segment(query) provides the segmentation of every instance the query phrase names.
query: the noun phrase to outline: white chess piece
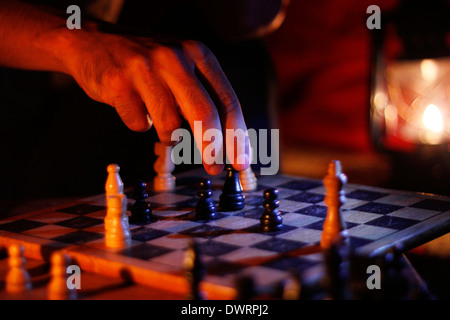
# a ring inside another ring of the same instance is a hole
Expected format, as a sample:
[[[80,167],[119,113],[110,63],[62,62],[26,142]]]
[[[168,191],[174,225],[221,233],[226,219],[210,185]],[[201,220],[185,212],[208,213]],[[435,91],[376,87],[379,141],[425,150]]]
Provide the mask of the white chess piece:
[[[105,186],[106,196],[108,197],[109,195],[116,194],[123,194],[124,190],[124,188],[123,183],[119,174],[120,168],[117,164],[111,164],[107,166],[107,169],[108,175]]]
[[[334,242],[336,244],[341,243],[345,243],[349,241],[348,233],[346,229],[346,225],[341,213],[341,207],[345,200],[345,192],[343,188],[347,181],[347,177],[342,171],[341,165],[339,161],[335,160],[330,163],[328,169],[328,173],[323,180],[324,185],[326,189],[325,203],[327,206],[327,213],[323,227],[320,244],[323,249],[327,249],[331,247]]]
[[[76,291],[73,289],[69,289],[67,283],[67,269],[70,262],[70,258],[68,254],[62,251],[59,251],[52,254],[51,259],[51,279],[48,288],[48,298],[51,300],[70,300],[76,298]]]
[[[161,191],[165,192],[174,190],[176,186],[176,178],[172,174],[173,170],[175,169],[175,165],[171,158],[172,147],[164,145],[159,142],[155,142],[155,153],[158,157],[154,164],[154,170],[156,171],[157,175],[154,180],[154,191]]]
[[[252,170],[251,165],[253,158],[253,149],[250,144],[249,147],[250,147],[249,154],[249,159],[250,163],[249,167],[245,170],[239,172],[239,178],[243,191],[248,192],[255,191],[257,188],[257,179],[253,171]]]
[[[105,223],[105,245],[110,248],[122,248],[130,245],[131,241],[131,237],[129,228],[128,217],[126,214],[127,206],[127,196],[123,195],[109,195],[107,202],[107,213],[104,221]]]
[[[24,256],[24,246],[17,244],[12,244],[8,249],[9,258],[8,262],[10,267],[5,279],[6,287],[6,291],[10,293],[18,293],[26,291],[31,289],[32,287],[31,279],[29,274],[25,267],[26,262]]]

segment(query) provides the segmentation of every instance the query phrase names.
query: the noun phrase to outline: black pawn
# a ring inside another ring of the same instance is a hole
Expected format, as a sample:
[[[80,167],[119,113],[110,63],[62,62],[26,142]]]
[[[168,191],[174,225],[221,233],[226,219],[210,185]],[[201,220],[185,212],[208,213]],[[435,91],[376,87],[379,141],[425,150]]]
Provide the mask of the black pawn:
[[[281,229],[283,220],[280,212],[278,209],[279,205],[278,194],[278,189],[274,188],[264,189],[264,200],[263,204],[264,208],[264,211],[260,218],[260,223],[262,231],[267,232],[277,231]]]
[[[203,279],[205,273],[205,269],[201,261],[198,245],[194,240],[189,243],[184,260],[184,265],[186,273],[186,278],[189,284],[189,293],[186,299],[193,300],[204,300],[205,298],[204,294],[200,290],[200,284]]]
[[[196,205],[195,216],[196,220],[210,220],[215,219],[216,215],[216,207],[212,198],[212,184],[210,178],[203,178],[200,182],[200,189],[198,195],[200,198]]]
[[[131,215],[129,219],[129,223],[134,223],[143,224],[151,222],[151,216],[152,212],[151,205],[145,200],[149,197],[146,190],[147,186],[146,182],[142,181],[138,181],[134,187],[134,196],[135,202],[132,206],[131,211]]]
[[[239,178],[239,172],[235,170],[232,166],[226,166],[227,174],[225,182],[223,186],[222,193],[219,199],[219,206],[222,211],[235,211],[243,209],[245,205],[244,202],[243,190]]]

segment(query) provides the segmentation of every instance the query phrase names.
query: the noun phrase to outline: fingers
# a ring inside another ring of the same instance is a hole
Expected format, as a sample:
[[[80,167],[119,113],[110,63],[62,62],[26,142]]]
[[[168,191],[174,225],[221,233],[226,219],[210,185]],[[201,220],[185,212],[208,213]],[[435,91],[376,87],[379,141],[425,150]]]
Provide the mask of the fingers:
[[[115,108],[125,125],[130,129],[134,131],[140,132],[144,132],[150,129],[152,125],[152,121],[145,107],[143,102],[140,97],[136,92],[132,91],[123,91],[120,95],[116,95],[112,100],[111,105]]]
[[[222,132],[222,127],[218,111],[210,96],[200,81],[196,77],[191,63],[182,57],[174,55],[174,52],[167,52],[165,57],[161,57],[162,63],[160,73],[166,82],[181,109],[181,111],[189,123],[194,134],[194,138],[200,150],[205,170],[210,174],[215,175],[223,171],[224,165],[222,160],[223,156],[223,143],[217,135],[210,139],[214,140],[215,147],[213,151],[209,149],[210,142],[204,142],[204,137],[210,136],[211,132],[214,130]],[[197,120],[201,122],[201,130],[198,130],[198,124]],[[164,67],[169,65],[170,68]]]
[[[216,105],[222,120],[222,124],[225,130],[226,154],[235,169],[240,171],[246,169],[249,165],[249,141],[247,133],[247,128],[243,116],[240,104],[236,95],[232,87],[221,68],[216,58],[205,46],[198,42],[194,41],[188,41],[183,43],[186,50],[194,60],[199,71],[215,92],[219,101]],[[235,131],[236,135],[227,134]]]
[[[181,127],[181,120],[178,109],[171,92],[163,81],[157,74],[145,71],[135,73],[134,83],[144,103],[151,118],[154,122],[154,125],[161,143],[168,145],[172,145],[175,143],[171,139],[172,132]]]
[[[114,77],[120,85],[115,86],[120,88],[124,80],[123,75],[127,80],[123,90],[114,90],[113,86],[110,92],[114,98],[112,104],[116,109],[123,121],[132,131],[147,131],[152,125],[152,120],[161,142],[167,145],[172,144],[171,137],[172,133],[181,126],[181,114],[185,117],[192,129],[196,143],[201,153],[204,166],[209,174],[215,175],[223,171],[225,154],[236,170],[245,170],[249,165],[249,144],[247,130],[238,99],[216,59],[208,49],[197,42],[190,41],[182,43],[182,47],[155,46],[148,46],[148,57],[141,53],[128,60],[121,77]],[[213,133],[220,132],[219,136]]]

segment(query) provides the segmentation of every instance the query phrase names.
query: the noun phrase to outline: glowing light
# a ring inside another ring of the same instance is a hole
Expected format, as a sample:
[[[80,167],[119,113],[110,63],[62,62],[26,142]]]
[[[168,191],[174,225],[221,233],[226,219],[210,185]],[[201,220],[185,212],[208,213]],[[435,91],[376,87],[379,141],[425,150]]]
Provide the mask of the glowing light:
[[[397,123],[398,119],[398,115],[397,110],[393,105],[389,104],[385,109],[385,116],[386,120],[390,122],[394,122]]]
[[[377,110],[383,110],[386,106],[388,102],[387,101],[387,97],[385,93],[381,91],[377,91],[375,94],[374,99],[374,105]]]
[[[439,72],[437,63],[433,60],[429,59],[425,59],[421,61],[420,66],[422,76],[424,80],[431,82],[435,81],[437,78],[438,72]]]
[[[438,133],[442,131],[443,127],[443,119],[441,113],[441,112],[437,106],[433,104],[429,104],[426,108],[423,114],[423,123],[426,128],[436,133]]]

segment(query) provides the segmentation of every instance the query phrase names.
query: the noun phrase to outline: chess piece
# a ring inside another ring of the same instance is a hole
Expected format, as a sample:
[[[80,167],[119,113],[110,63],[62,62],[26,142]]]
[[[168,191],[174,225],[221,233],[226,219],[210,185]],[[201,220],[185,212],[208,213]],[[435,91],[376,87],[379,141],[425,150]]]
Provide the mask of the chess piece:
[[[256,293],[255,283],[253,278],[251,276],[247,275],[243,275],[236,278],[235,283],[237,295],[236,296],[236,300],[250,300],[255,297]]]
[[[147,186],[146,182],[142,181],[138,181],[134,187],[134,197],[135,201],[131,209],[131,215],[129,218],[129,222],[136,224],[145,224],[150,222],[151,220],[152,209],[150,204],[146,200],[148,195],[146,190]]]
[[[269,188],[264,190],[264,203],[263,201],[264,210],[260,218],[260,224],[262,231],[266,232],[270,232],[280,230],[282,226],[283,219],[281,213],[278,209],[279,205],[278,194],[278,189],[274,188]]]
[[[32,285],[31,279],[29,274],[25,267],[26,262],[24,256],[24,247],[18,244],[14,244],[8,247],[9,261],[8,259],[9,269],[5,281],[6,291],[10,293],[19,293],[24,292],[31,289]]]
[[[323,180],[324,185],[326,189],[325,203],[327,206],[327,214],[324,222],[320,245],[324,249],[330,248],[333,243],[349,243],[349,237],[346,229],[346,225],[341,213],[341,206],[345,201],[345,194],[343,187],[347,181],[347,177],[342,172],[340,161],[333,161],[329,164],[328,173]]]
[[[212,198],[212,186],[210,178],[203,178],[200,183],[200,189],[198,195],[200,198],[196,205],[195,216],[196,220],[211,220],[215,218],[216,214],[216,207]]]
[[[348,284],[349,275],[348,264],[348,257],[346,254],[346,246],[342,243],[333,242],[330,246],[323,251],[325,269],[326,273],[323,280],[323,284],[326,290],[326,299],[335,300],[344,300],[349,299],[350,295]]]
[[[239,178],[244,192],[248,192],[255,191],[257,188],[257,180],[255,175],[250,165],[248,168],[244,170],[239,172]]]
[[[126,196],[122,194],[123,195],[110,195],[108,199],[107,212],[105,219],[105,243],[107,247],[112,248],[122,248],[127,246],[131,243],[131,239],[128,222],[128,218],[126,214],[127,206],[127,200]]]
[[[291,271],[289,276],[286,280],[283,285],[282,298],[284,300],[300,300],[302,291],[302,287],[301,278],[300,274],[296,271]]]
[[[238,172],[230,165],[226,166],[227,174],[219,200],[219,207],[224,211],[235,211],[243,209],[245,205],[244,201],[244,197],[242,193],[242,188],[239,180],[239,176]]]
[[[411,287],[410,281],[405,274],[406,264],[402,254],[402,246],[394,246],[389,249],[384,256],[381,268],[382,272],[381,279],[381,289],[383,295],[383,299],[388,300],[401,300],[410,299],[409,295]]]
[[[251,145],[250,147],[250,151],[249,153],[250,157],[249,161],[250,163],[248,168],[244,170],[239,172],[239,179],[241,183],[242,188],[244,192],[248,192],[255,191],[257,188],[257,180],[255,175],[251,167],[251,165],[253,157],[253,151]]]
[[[175,169],[175,165],[171,158],[172,147],[164,145],[159,142],[155,142],[155,153],[158,157],[154,164],[154,169],[158,175],[154,179],[154,190],[164,192],[173,191],[176,186],[176,178],[172,174],[173,170]]]
[[[204,293],[200,291],[200,284],[204,277],[205,269],[201,261],[200,256],[199,248],[197,243],[193,239],[189,244],[188,248],[187,248],[184,260],[184,267],[186,271],[186,277],[188,281],[189,285],[189,293],[187,299],[192,300],[201,300],[205,299]]]
[[[119,174],[120,168],[117,164],[111,164],[107,166],[107,169],[108,175],[105,186],[106,196],[107,199],[109,195],[116,194],[123,194],[124,190],[124,188],[123,183]]]
[[[68,254],[62,251],[52,253],[51,260],[51,278],[50,282],[48,286],[48,298],[51,300],[71,300],[76,298],[76,291],[73,289],[69,289],[67,283],[67,269],[70,262],[70,258]]]

